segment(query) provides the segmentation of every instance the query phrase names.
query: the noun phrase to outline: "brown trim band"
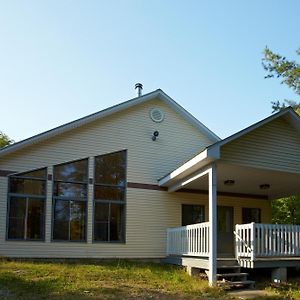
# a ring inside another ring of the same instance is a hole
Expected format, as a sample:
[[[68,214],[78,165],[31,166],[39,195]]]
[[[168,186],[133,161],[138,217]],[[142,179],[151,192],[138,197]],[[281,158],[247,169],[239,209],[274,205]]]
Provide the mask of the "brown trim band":
[[[127,185],[127,187],[131,188],[142,189],[152,190],[167,191],[167,188],[158,186],[158,185],[153,184],[149,184],[139,183],[128,182]]]
[[[245,198],[252,198],[268,200],[268,196],[263,195],[247,194],[241,193],[223,192],[217,192],[217,195],[222,196],[234,197]],[[178,192],[190,193],[201,194],[208,194],[208,191],[203,190],[187,189],[182,189],[177,191]]]
[[[150,190],[167,191],[167,187],[161,187],[157,185],[153,184],[149,184],[139,183],[128,182],[127,185],[128,188],[145,189]],[[236,197],[243,198],[249,198],[262,199],[267,200],[269,196],[261,195],[248,194],[240,193],[220,192],[216,193],[220,196]],[[206,190],[186,189],[181,189],[175,192],[185,193],[200,194],[204,194],[208,195],[208,191]]]
[[[5,170],[1,170],[0,168],[0,176],[2,177],[6,177],[11,174],[16,173],[15,171]]]

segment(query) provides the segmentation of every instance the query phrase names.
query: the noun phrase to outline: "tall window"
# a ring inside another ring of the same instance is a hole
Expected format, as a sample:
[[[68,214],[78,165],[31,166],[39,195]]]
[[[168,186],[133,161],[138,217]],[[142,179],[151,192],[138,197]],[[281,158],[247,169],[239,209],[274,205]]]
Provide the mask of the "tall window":
[[[44,238],[45,203],[46,195],[46,179],[47,173],[46,168],[14,175],[9,177],[8,198],[8,221],[7,238],[17,240],[43,240]]]
[[[202,205],[187,205],[183,204],[182,207],[182,226],[184,226],[192,224],[200,223],[205,221],[204,212],[204,206]]]
[[[125,240],[125,201],[126,179],[126,151],[122,151],[95,157],[95,173],[94,180],[95,178],[94,193],[94,241],[117,242],[121,242]]]
[[[86,221],[87,199],[88,169],[88,159],[77,161],[54,166],[53,204],[53,240],[76,241],[86,241]]]

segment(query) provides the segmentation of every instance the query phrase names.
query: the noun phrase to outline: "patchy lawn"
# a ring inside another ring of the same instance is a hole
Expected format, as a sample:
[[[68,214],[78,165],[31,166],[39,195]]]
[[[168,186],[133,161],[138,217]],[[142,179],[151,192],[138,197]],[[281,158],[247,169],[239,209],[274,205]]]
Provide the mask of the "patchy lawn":
[[[158,299],[177,300],[232,299],[224,290],[217,288],[209,288],[206,280],[198,278],[190,278],[182,268],[174,266],[134,262],[125,260],[106,262],[93,261],[63,262],[19,261],[0,259],[0,300],[13,299],[31,300],[44,299],[88,300],[99,299]],[[256,299],[295,299],[300,298],[300,282],[294,282],[279,287],[264,285],[265,289],[270,289],[277,294]]]
[[[297,280],[296,278],[294,279],[288,281],[290,282],[286,283],[283,283],[279,285],[273,284],[268,284],[270,283],[265,284],[265,289],[273,292],[283,299],[299,300],[300,298],[300,276]]]
[[[14,261],[2,260],[0,263],[0,299],[84,299],[202,299],[213,298],[222,299],[225,294],[221,289],[208,287],[207,281],[189,277],[182,268],[171,266],[155,264],[149,264],[125,261],[124,260],[108,262],[84,262],[74,263],[66,262],[62,263],[54,262],[42,262]]]

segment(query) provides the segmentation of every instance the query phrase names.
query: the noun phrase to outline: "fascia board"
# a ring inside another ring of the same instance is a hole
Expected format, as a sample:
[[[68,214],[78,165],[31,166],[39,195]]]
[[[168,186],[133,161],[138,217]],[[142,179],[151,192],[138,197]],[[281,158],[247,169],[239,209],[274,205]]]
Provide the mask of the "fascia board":
[[[188,176],[189,175],[197,170],[214,161],[220,158],[220,149],[217,144],[216,147],[210,149],[206,149],[184,164],[169,174],[159,180],[158,183],[159,186],[167,186],[174,183],[177,179]]]
[[[161,93],[162,98],[160,99],[165,100],[166,104],[171,104],[174,110],[181,115],[184,119],[190,123],[199,130],[210,139],[213,143],[217,142],[221,140],[222,139],[215,134],[215,133],[210,130],[203,124],[190,113],[187,111],[174,100],[166,94],[161,90],[159,90]]]
[[[293,121],[294,126],[300,126],[300,117],[294,111],[291,107],[289,107],[285,109],[260,121],[236,133],[208,147],[208,149],[215,147],[217,143],[220,147],[231,142],[232,141],[237,139],[246,134],[251,132],[256,129],[276,119],[284,116],[285,117],[291,118]]]
[[[84,117],[70,122],[57,127],[24,140],[15,143],[0,150],[0,156],[5,155],[28,146],[33,145],[37,143],[57,135],[76,128],[94,121],[108,116],[114,113],[124,110],[133,106],[155,98],[160,95],[160,90],[155,91],[147,94],[143,96],[132,99],[103,110]]]
[[[190,123],[210,138],[214,142],[218,141],[221,139],[211,131],[200,122],[160,89],[154,91],[139,97],[134,98],[103,110],[84,117],[57,127],[24,140],[15,143],[0,150],[0,156],[2,156],[23,148],[27,146],[33,145],[40,142],[55,136],[89,123],[94,121],[108,116],[115,113],[129,108],[135,105],[143,103],[158,98],[164,102],[169,105],[178,113]]]

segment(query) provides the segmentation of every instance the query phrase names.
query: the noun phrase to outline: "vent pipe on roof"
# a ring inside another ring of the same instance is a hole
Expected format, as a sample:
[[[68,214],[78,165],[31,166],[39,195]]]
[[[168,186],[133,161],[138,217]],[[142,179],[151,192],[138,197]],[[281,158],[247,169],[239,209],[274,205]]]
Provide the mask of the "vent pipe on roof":
[[[142,96],[142,92],[143,86],[141,83],[136,83],[135,85],[135,89],[137,89],[138,95],[138,97]]]

